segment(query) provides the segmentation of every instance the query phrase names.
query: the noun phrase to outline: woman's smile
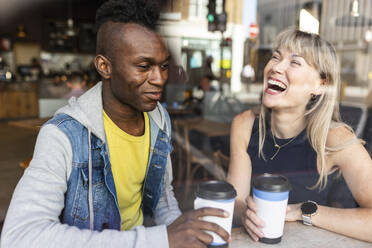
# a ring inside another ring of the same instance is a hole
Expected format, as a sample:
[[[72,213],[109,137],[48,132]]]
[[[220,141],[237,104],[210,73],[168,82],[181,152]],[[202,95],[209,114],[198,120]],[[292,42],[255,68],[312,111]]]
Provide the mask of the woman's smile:
[[[267,86],[265,90],[265,92],[271,95],[275,95],[283,93],[287,88],[287,85],[283,83],[283,82],[278,79],[270,77],[269,78],[267,82]]]

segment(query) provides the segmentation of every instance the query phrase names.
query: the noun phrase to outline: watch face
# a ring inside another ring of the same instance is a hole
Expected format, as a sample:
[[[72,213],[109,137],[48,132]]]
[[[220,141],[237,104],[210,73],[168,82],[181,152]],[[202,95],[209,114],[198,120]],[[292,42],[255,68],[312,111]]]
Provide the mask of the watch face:
[[[317,207],[316,203],[310,201],[303,203],[301,206],[302,213],[307,215],[315,213],[317,211]]]

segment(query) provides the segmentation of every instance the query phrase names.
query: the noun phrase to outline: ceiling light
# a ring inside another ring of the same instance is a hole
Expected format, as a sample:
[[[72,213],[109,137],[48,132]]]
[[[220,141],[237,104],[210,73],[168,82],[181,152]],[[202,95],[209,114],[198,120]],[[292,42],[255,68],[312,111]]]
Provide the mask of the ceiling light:
[[[339,26],[347,26],[351,27],[356,26],[367,26],[372,25],[372,20],[368,17],[360,15],[359,10],[359,2],[358,0],[354,0],[351,4],[351,10],[349,14],[336,18],[336,25]]]
[[[67,26],[66,35],[69,36],[75,36],[76,34],[75,30],[74,29],[73,19],[71,18],[70,17],[67,21]]]
[[[350,15],[354,17],[358,17],[359,15],[359,4],[358,0],[355,0],[352,2]]]

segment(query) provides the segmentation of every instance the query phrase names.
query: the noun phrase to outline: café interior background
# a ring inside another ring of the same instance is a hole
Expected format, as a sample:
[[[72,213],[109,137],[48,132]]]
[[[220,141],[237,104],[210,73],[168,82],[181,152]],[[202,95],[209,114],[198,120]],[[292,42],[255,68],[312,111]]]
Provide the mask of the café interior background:
[[[225,179],[229,154],[229,129],[233,117],[245,109],[256,106],[260,101],[264,66],[271,55],[270,46],[275,36],[286,27],[295,26],[303,30],[318,33],[334,45],[340,58],[342,87],[340,95],[341,117],[356,130],[356,134],[367,141],[366,146],[370,150],[372,131],[371,111],[372,97],[370,90],[372,82],[372,0],[178,0],[169,0],[162,3],[162,12],[158,30],[164,36],[172,56],[168,80],[162,102],[167,108],[172,118],[174,150],[172,154],[175,190],[182,209],[192,208],[193,192],[196,183],[208,179]],[[83,74],[88,88],[100,81],[92,63],[95,52],[95,37],[94,18],[96,10],[104,0],[0,0],[0,194],[0,224],[4,219],[12,193],[32,154],[39,126],[59,108],[67,103],[65,96],[69,89],[66,85],[66,80],[71,72],[78,71]],[[212,75],[211,90],[203,91],[198,87],[204,75]],[[215,11],[211,10],[215,2]]]

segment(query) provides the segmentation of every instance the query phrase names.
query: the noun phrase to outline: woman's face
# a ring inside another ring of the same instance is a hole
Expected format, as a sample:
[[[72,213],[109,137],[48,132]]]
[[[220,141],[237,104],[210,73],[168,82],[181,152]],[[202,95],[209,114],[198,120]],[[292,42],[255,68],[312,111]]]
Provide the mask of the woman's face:
[[[274,109],[284,109],[295,108],[301,111],[306,111],[306,106],[310,99],[312,94],[320,94],[322,81],[318,72],[314,67],[307,63],[307,62],[301,55],[288,51],[289,50],[278,48],[280,49],[274,51],[270,60],[264,70],[264,85],[262,101],[265,107]]]

